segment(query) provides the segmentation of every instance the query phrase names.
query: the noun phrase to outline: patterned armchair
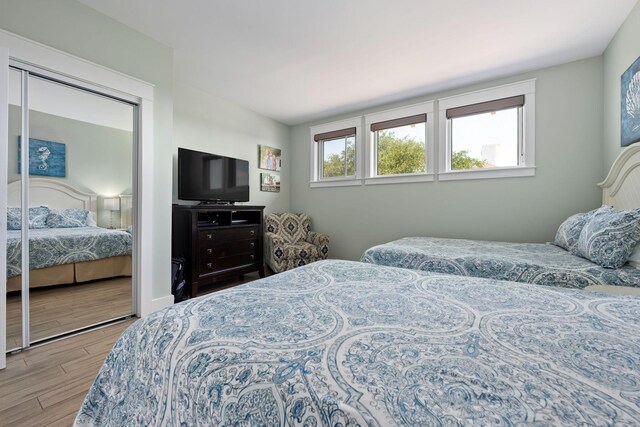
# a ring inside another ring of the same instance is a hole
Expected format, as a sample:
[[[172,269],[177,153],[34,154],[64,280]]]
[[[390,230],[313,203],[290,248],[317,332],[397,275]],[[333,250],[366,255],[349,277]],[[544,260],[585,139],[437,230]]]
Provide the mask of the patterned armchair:
[[[311,219],[307,214],[285,213],[274,213],[265,216],[265,243],[264,247],[267,265],[276,273],[284,271],[316,261],[327,258],[329,247],[329,235],[323,234],[311,231]]]

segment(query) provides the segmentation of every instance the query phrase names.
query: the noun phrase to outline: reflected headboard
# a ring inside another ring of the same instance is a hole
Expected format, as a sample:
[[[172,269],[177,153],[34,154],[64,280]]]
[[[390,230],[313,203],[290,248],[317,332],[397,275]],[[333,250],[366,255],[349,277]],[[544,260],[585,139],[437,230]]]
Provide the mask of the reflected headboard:
[[[78,208],[83,209],[97,213],[97,195],[83,192],[65,183],[55,180],[35,177],[29,179],[29,206],[46,206],[57,209]],[[7,207],[19,207],[21,199],[21,181],[16,181],[8,184],[7,199]]]
[[[603,204],[610,205],[619,210],[627,210],[640,208],[640,142],[628,146],[623,150],[614,162],[605,180],[597,185],[603,190]]]

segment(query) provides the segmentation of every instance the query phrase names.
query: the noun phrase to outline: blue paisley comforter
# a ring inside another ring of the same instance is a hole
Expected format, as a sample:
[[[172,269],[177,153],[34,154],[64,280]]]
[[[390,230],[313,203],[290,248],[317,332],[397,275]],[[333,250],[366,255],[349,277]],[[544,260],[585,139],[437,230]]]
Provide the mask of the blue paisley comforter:
[[[640,298],[588,293],[567,289],[439,274],[346,261],[323,261],[162,309],[133,324],[115,344],[88,393],[76,419],[75,426],[260,426],[301,425],[310,426],[545,425],[637,425],[640,413]]]
[[[409,237],[370,248],[364,252],[361,261],[375,264],[465,276],[479,277],[581,289],[593,285],[607,285],[640,287],[640,270],[627,265],[617,269],[604,268],[583,258],[578,257],[559,247],[551,244],[517,243],[419,237]]]
[[[78,227],[76,228],[53,228],[29,229],[29,248],[30,270],[78,262],[95,260],[109,257],[132,254],[132,235],[126,231],[112,230],[96,227]],[[21,275],[21,243],[20,230],[8,230],[7,235],[7,278]]]

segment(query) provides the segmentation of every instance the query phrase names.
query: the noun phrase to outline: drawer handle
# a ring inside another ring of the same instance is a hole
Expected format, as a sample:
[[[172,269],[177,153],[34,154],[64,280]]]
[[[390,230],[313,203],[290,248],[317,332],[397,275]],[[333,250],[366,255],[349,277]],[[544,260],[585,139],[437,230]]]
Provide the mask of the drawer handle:
[[[254,248],[255,246],[255,242],[251,242],[250,245],[251,248]]]
[[[250,255],[250,260],[254,260],[255,256],[254,255]]]
[[[211,234],[207,234],[206,236],[207,240],[211,240],[213,239],[213,235]]]
[[[211,250],[210,248],[206,250],[206,252],[209,256],[210,255],[212,254],[212,248]]]
[[[213,268],[213,264],[212,263],[208,263],[206,264],[207,268],[207,269],[211,269]]]
[[[253,235],[255,235],[255,230],[250,230],[250,234]]]

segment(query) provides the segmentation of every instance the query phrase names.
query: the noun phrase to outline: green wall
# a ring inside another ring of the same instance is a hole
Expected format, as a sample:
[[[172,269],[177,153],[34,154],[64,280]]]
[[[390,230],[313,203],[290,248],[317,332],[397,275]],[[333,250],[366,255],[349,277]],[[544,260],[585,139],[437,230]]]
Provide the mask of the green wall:
[[[552,240],[559,224],[570,214],[595,208],[600,204],[601,194],[596,185],[602,178],[602,57],[596,57],[469,87],[412,99],[403,102],[355,112],[293,127],[291,134],[292,158],[292,182],[291,205],[293,211],[302,211],[311,214],[314,229],[331,235],[331,258],[358,259],[367,247],[405,236],[427,236],[527,242],[543,242]],[[386,109],[536,77],[536,176],[532,177],[362,186],[354,187],[309,188],[309,129],[312,125]]]
[[[153,266],[153,298],[159,298],[170,294],[170,231],[172,178],[170,173],[172,153],[173,103],[172,85],[173,69],[173,53],[171,49],[92,9],[72,0],[0,0],[0,28],[140,79],[155,85],[154,96],[154,148],[153,175],[154,179]]]
[[[289,172],[290,168],[289,127],[231,102],[212,95],[184,82],[174,81],[174,119],[173,194],[174,202],[177,202],[177,148],[181,147],[248,160],[250,165],[250,205],[266,205],[265,212],[287,212],[290,206],[290,185]],[[260,172],[268,172],[258,169],[258,144],[271,146],[282,149],[281,191],[278,193],[260,192]],[[189,202],[179,201],[185,205]]]
[[[52,179],[66,183],[77,189],[98,195],[98,226],[109,227],[111,218],[110,212],[102,210],[102,198],[113,197],[122,194],[131,194],[133,177],[132,173],[133,137],[131,132],[30,110],[30,137],[38,139],[64,143],[66,147],[66,176]],[[18,143],[21,130],[21,108],[11,105],[9,111],[8,183],[20,180],[18,172]],[[118,211],[113,214],[114,224],[121,219]]]
[[[315,229],[329,233],[332,238],[331,257],[355,259],[369,246],[407,235],[415,235],[540,242],[551,240],[559,223],[570,214],[599,206],[601,196],[597,185],[619,151],[619,76],[640,54],[640,5],[636,7],[602,56],[442,93],[433,94],[289,128],[173,79],[173,55],[171,49],[73,0],[0,0],[0,28],[155,84],[154,211],[154,299],[169,294],[170,206],[175,197],[175,180],[169,172],[175,168],[176,147],[181,146],[256,160],[258,143],[283,148],[282,192],[278,194],[256,193],[258,169],[252,164],[252,203],[266,204],[271,211],[287,210],[308,212],[313,217]],[[526,79],[537,78],[536,113],[536,168],[536,177],[309,189],[309,126],[338,119]]]
[[[621,98],[620,78],[622,74],[640,55],[640,3],[638,3],[627,18],[603,54],[604,64],[604,134],[603,142],[604,146],[604,169],[606,173],[617,156],[623,149],[620,144],[620,104]]]

